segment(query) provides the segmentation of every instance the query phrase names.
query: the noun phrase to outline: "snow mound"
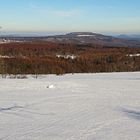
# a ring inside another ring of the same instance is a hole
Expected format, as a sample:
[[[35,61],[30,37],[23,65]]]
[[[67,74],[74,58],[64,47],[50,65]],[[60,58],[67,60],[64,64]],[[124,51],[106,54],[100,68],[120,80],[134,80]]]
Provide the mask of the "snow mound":
[[[55,88],[54,85],[50,84],[52,85],[48,85],[47,88],[51,89]]]

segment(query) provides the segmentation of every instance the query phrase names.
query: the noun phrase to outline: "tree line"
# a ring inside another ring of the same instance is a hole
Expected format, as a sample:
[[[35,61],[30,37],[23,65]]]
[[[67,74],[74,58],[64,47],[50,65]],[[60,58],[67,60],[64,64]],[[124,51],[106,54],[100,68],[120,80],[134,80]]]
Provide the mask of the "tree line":
[[[140,71],[140,57],[129,57],[128,54],[133,54],[140,53],[140,48],[115,47],[101,46],[95,46],[91,44],[84,45],[78,44],[61,43],[57,43],[38,41],[33,41],[35,42],[14,43],[4,44],[0,44],[0,73],[3,74],[15,74],[13,75],[20,74],[54,74],[77,73],[83,73],[106,72],[113,72],[136,71]],[[66,55],[71,54],[76,56],[76,58],[74,59],[57,58],[56,56],[57,54],[61,54]]]

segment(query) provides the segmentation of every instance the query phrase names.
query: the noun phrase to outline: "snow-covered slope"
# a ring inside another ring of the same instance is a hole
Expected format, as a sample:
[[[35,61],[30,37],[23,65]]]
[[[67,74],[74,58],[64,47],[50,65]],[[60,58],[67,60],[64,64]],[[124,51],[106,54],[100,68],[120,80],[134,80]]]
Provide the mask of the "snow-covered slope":
[[[95,74],[79,74],[60,76],[42,76],[37,79],[32,78],[30,75],[28,79],[0,79],[0,139],[3,140],[138,140],[140,137],[140,72],[135,73],[127,73]]]

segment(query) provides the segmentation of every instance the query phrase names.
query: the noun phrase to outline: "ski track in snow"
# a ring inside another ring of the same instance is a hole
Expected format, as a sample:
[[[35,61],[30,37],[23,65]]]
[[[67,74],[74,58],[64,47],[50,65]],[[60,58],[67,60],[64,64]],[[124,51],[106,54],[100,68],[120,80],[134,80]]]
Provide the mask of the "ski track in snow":
[[[138,140],[140,136],[140,72],[136,72],[132,73],[113,73],[91,74],[76,74],[72,75],[70,74],[62,76],[48,75],[50,76],[41,76],[41,78],[35,79],[31,78],[31,76],[28,76],[28,79],[0,79],[0,140]]]

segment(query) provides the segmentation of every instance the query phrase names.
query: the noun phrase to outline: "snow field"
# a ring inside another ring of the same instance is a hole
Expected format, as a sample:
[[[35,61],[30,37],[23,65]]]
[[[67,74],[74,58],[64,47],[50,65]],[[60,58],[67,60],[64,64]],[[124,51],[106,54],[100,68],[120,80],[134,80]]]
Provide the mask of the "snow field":
[[[49,75],[47,76],[41,76],[36,79],[29,75],[27,79],[0,79],[0,139],[3,140],[138,140],[140,136],[140,72],[136,72],[132,73],[113,73],[91,74],[70,74],[62,76]]]

